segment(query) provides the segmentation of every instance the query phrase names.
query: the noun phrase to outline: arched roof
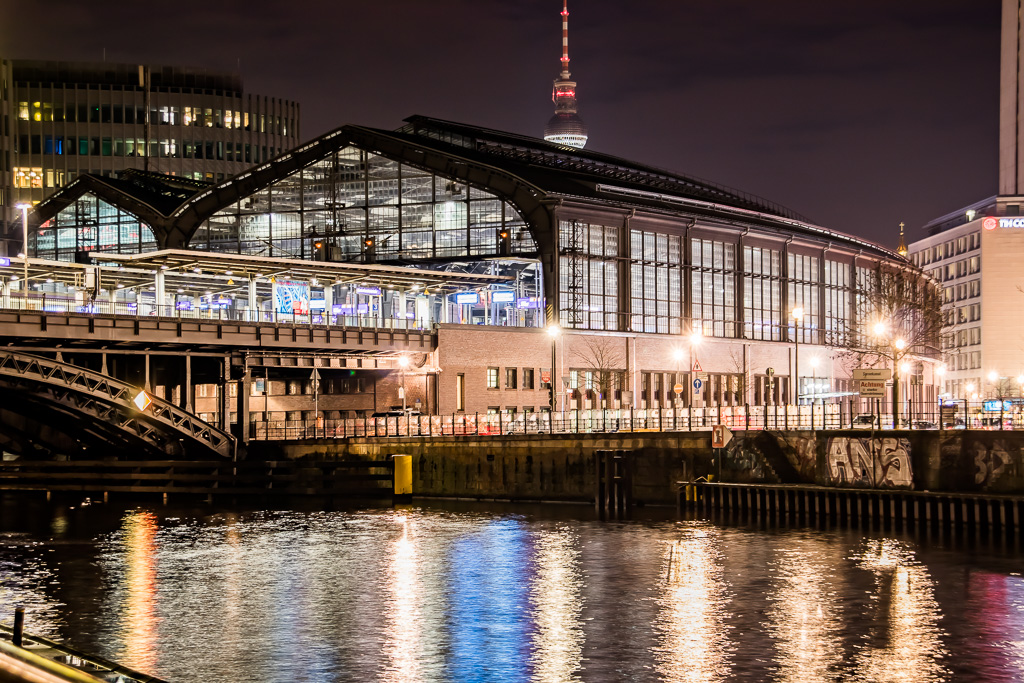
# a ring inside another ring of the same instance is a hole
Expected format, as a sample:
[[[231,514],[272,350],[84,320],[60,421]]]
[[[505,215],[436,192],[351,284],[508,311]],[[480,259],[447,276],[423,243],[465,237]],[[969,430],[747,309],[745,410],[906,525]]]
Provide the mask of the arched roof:
[[[604,154],[561,146],[539,139],[416,115],[397,131],[390,131],[352,125],[343,126],[214,186],[155,174],[134,173],[117,180],[84,175],[37,206],[31,221],[39,225],[88,191],[132,214],[151,227],[161,248],[184,248],[200,226],[216,212],[350,145],[493,193],[514,205],[527,221],[538,244],[550,243],[552,215],[551,206],[567,199],[616,206],[641,206],[668,212],[723,217],[849,244],[887,258],[899,258],[895,252],[873,243],[816,226],[795,212],[761,198],[699,179],[670,172]]]

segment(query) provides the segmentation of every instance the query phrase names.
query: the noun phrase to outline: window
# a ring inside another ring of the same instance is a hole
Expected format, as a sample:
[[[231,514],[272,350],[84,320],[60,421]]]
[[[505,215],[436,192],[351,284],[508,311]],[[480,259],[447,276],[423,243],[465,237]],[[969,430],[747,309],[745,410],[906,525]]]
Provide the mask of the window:
[[[559,298],[562,303],[561,321],[564,326],[577,328],[618,330],[618,277],[619,231],[618,227],[590,224],[576,220],[559,222],[559,241],[564,254],[560,260]]]
[[[517,389],[517,368],[506,368],[505,387],[507,389]]]
[[[535,389],[534,378],[534,368],[523,368],[522,381],[522,389]]]
[[[705,336],[726,337],[735,337],[735,244],[695,238],[691,240],[692,269],[691,274],[691,288],[693,329],[702,331]]]
[[[631,330],[640,332],[663,333],[679,333],[681,329],[681,304],[683,300],[682,283],[682,239],[678,236],[630,229],[630,292],[632,312]]]
[[[489,367],[487,370],[487,389],[499,389],[499,368],[495,367]]]
[[[781,341],[782,308],[781,299],[781,251],[766,248],[745,246],[743,250],[744,256],[744,312],[745,336],[749,339]]]
[[[456,375],[456,410],[461,412],[465,410],[465,376],[463,372]]]

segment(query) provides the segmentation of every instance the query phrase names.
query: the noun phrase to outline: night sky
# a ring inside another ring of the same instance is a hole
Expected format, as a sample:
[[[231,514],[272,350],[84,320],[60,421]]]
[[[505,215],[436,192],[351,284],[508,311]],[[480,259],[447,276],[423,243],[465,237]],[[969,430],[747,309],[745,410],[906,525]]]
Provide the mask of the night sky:
[[[895,246],[899,221],[906,221],[911,240],[925,222],[996,192],[1000,0],[863,0],[843,3],[802,0],[570,0],[570,50],[581,115],[591,131],[588,148],[720,183],[779,202],[823,226]],[[393,129],[408,115],[421,114],[539,137],[553,110],[550,93],[561,50],[560,0],[379,0],[375,2],[155,2],[47,0],[6,4],[0,29],[0,46],[12,58],[102,61],[144,62],[241,71],[247,91],[297,100],[302,104],[302,138],[310,138],[346,123]]]

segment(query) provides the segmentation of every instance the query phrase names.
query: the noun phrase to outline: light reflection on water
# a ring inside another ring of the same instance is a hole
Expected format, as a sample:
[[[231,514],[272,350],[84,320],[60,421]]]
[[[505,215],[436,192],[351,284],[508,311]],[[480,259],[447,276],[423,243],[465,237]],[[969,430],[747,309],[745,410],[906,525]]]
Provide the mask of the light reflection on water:
[[[776,669],[775,676],[777,681],[796,682],[836,681],[845,678],[838,668],[843,659],[842,643],[839,637],[842,627],[836,602],[836,571],[842,564],[842,558],[836,548],[805,538],[797,538],[785,546],[775,550],[775,559],[771,562],[772,586],[767,597],[772,602],[767,614],[766,630],[774,640]]]
[[[0,528],[0,619],[7,621],[15,603],[28,605],[30,631],[66,637],[77,645],[173,681],[655,681],[857,681],[1024,680],[1024,589],[1019,553],[988,554],[983,567],[972,553],[922,545],[911,539],[803,529],[766,531],[668,519],[603,524],[529,507],[527,513],[437,507],[329,512],[245,512],[130,510],[110,520],[113,510],[95,506],[87,510],[45,509],[46,520],[19,530],[6,515]]]
[[[729,590],[722,580],[723,568],[718,546],[720,541],[718,530],[710,525],[696,524],[683,526],[680,540],[672,541],[666,545],[665,579],[659,591],[658,603],[661,608],[654,626],[661,636],[655,654],[663,679],[668,681],[709,682],[725,680],[729,672],[729,647],[728,630],[725,623],[729,607]]]

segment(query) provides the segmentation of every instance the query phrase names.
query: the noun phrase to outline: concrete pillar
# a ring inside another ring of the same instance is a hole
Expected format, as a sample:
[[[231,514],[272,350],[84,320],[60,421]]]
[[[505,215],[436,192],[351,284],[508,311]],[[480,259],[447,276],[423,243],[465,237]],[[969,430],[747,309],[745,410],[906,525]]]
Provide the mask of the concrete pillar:
[[[235,435],[240,443],[247,443],[249,439],[249,431],[248,427],[249,421],[250,398],[251,388],[251,373],[247,360],[243,360],[244,365],[242,377],[238,382],[237,400],[236,403],[237,421]]]
[[[163,315],[175,315],[174,309],[168,310],[164,308],[168,306],[166,295],[165,271],[157,270],[154,277],[155,291],[155,301],[156,313],[158,316]]]
[[[249,319],[251,322],[259,322],[259,305],[257,297],[256,279],[251,277],[248,280],[248,297]]]
[[[224,431],[228,431],[230,426],[230,400],[228,394],[228,388],[230,381],[230,356],[225,355],[221,364],[221,373],[219,387],[218,414],[218,427]]]
[[[150,362],[151,358],[148,352],[144,356],[144,387],[147,392],[151,392],[151,364]]]
[[[324,316],[324,323],[329,325],[332,318],[333,312],[334,290],[334,285],[325,285],[324,290],[325,309]]]
[[[194,386],[192,380],[192,373],[191,354],[186,352],[185,359],[185,375],[183,391],[184,392],[185,410],[190,413],[194,413]]]

